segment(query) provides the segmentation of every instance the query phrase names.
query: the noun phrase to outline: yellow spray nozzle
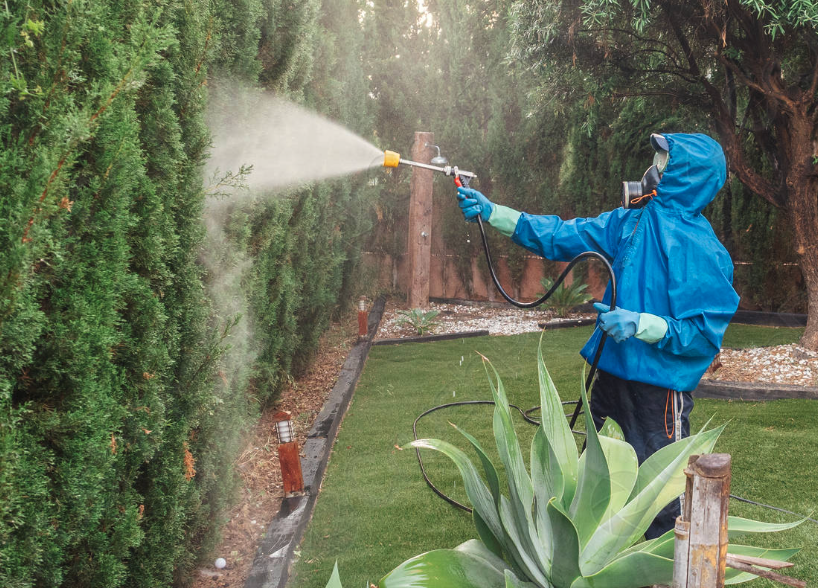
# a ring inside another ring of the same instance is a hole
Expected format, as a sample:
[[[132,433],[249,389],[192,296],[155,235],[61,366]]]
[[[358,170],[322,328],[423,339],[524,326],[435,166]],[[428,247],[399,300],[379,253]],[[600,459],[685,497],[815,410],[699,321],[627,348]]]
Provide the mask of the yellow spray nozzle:
[[[398,167],[400,160],[400,155],[395,152],[388,150],[384,152],[384,167]]]

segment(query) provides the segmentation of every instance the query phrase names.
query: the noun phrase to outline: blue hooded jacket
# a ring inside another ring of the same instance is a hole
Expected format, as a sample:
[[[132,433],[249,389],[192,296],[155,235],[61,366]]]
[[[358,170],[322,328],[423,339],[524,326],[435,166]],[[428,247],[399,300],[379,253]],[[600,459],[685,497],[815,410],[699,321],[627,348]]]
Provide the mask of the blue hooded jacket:
[[[597,367],[622,379],[642,382],[678,391],[692,391],[720,349],[723,336],[738,305],[739,298],[732,286],[733,268],[731,259],[701,212],[723,186],[726,178],[726,161],[720,145],[708,136],[700,134],[663,134],[668,141],[670,158],[652,201],[640,209],[619,208],[594,218],[581,218],[565,221],[554,215],[521,215],[512,236],[514,242],[548,259],[566,261],[585,251],[592,250],[601,253],[611,262],[617,282],[617,307],[661,316],[669,324],[664,338],[652,345],[632,337],[619,344],[608,338]],[[580,353],[587,360],[592,361],[602,334],[598,327]],[[609,303],[611,294],[609,284],[602,302]]]

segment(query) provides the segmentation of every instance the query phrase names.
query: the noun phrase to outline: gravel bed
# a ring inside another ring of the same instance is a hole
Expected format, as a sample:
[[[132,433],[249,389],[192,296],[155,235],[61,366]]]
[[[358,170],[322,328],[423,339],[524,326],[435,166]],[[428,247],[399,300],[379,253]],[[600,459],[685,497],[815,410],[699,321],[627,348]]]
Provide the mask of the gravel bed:
[[[439,303],[430,303],[430,310],[436,310],[440,312],[434,320],[438,325],[432,329],[431,334],[443,334],[483,330],[488,330],[491,335],[511,335],[540,331],[539,323],[558,320],[565,320],[581,318],[592,318],[596,315],[571,314],[565,319],[558,319],[552,310],[528,310],[513,308],[498,308],[476,305],[463,305]],[[400,325],[401,316],[397,313],[407,310],[388,302],[376,337],[381,339],[411,337],[415,337],[419,334],[410,325]]]
[[[795,344],[745,349],[721,349],[716,365],[720,362],[721,366],[713,372],[705,375],[706,379],[725,381],[745,381],[810,386],[818,386],[818,353],[807,350]]]
[[[718,368],[705,375],[705,379],[728,381],[760,382],[808,386],[818,386],[818,353],[807,350],[795,344],[745,349],[723,349],[713,366]],[[510,335],[541,331],[539,324],[544,322],[582,318],[595,318],[594,314],[571,314],[565,319],[558,319],[552,310],[524,310],[511,307],[503,308],[484,306],[478,303],[467,305],[431,303],[429,308],[440,312],[434,320],[437,324],[430,334],[442,334],[483,330],[488,330],[491,335]],[[408,309],[388,301],[376,339],[416,337],[417,333],[411,326],[398,324],[401,318],[398,313]]]

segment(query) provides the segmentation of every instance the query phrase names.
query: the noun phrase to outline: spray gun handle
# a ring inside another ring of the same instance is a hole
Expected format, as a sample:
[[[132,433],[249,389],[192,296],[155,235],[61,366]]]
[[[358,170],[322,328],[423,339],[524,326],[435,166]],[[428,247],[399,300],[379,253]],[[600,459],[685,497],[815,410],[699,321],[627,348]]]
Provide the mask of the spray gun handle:
[[[463,187],[468,188],[471,177],[466,175],[462,175],[456,174],[454,180],[456,187]]]

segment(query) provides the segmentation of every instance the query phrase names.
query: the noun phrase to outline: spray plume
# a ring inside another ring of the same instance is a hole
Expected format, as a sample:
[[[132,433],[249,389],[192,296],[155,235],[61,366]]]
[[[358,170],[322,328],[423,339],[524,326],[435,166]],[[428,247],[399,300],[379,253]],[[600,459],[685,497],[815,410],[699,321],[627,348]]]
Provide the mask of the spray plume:
[[[227,99],[214,101],[216,107],[208,115],[213,144],[208,167],[211,175],[237,173],[243,167],[252,166],[252,172],[245,178],[251,192],[273,191],[307,182],[340,176],[382,165],[383,152],[372,144],[345,128],[321,116],[275,96],[245,89],[237,91]]]

